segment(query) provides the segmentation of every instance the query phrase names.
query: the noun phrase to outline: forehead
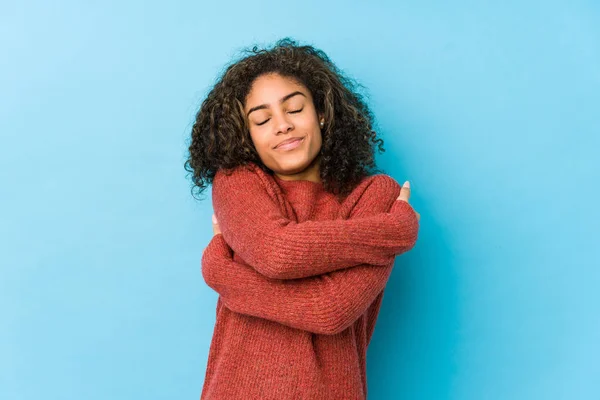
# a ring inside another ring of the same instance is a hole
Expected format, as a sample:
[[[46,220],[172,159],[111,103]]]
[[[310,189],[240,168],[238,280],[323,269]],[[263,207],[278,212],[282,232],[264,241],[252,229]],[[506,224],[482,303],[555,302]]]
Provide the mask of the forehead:
[[[261,104],[276,104],[284,96],[295,91],[299,91],[305,94],[309,100],[311,98],[310,91],[302,84],[292,78],[282,76],[278,74],[266,74],[255,79],[247,96],[245,104],[247,108]],[[294,96],[298,99],[302,98],[302,96]]]

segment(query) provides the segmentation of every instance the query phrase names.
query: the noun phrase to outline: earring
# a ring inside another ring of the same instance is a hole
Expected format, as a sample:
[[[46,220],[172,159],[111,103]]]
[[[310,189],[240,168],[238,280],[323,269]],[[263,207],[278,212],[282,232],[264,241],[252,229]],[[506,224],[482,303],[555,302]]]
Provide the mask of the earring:
[[[324,127],[324,123],[322,120],[320,123],[320,127],[323,128]]]

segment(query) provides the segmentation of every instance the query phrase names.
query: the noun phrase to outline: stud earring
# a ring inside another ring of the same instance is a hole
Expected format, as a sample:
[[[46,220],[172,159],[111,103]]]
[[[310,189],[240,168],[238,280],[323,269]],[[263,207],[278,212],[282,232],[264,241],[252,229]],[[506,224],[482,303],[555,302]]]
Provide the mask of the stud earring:
[[[324,123],[322,120],[320,123],[320,127],[323,128],[324,127]]]

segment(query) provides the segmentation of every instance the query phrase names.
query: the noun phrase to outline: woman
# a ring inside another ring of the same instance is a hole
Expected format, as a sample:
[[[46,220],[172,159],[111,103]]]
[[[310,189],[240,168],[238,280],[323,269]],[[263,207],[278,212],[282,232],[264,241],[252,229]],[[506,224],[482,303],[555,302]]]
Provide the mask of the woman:
[[[367,391],[366,372],[366,349],[372,335],[386,285],[396,256],[413,248],[417,238],[419,216],[409,204],[409,185],[402,187],[386,174],[373,174],[375,144],[382,151],[382,142],[372,129],[372,114],[355,90],[352,82],[343,75],[322,51],[283,38],[271,49],[253,49],[245,57],[228,67],[202,104],[193,127],[186,169],[193,173],[194,186],[200,193],[212,182],[214,236],[202,255],[202,274],[207,284],[219,293],[216,321],[201,399],[365,399]]]

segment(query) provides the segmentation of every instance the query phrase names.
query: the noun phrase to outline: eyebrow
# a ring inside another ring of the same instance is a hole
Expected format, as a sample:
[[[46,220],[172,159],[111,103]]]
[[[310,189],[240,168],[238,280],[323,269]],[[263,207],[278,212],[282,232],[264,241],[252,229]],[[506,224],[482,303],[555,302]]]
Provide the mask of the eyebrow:
[[[306,97],[305,94],[299,91],[295,91],[283,97],[279,100],[279,103],[282,103],[286,101],[292,97],[297,95],[301,95],[305,97]],[[268,104],[263,104],[254,107],[250,109],[246,115],[247,116],[248,116],[254,111],[255,111],[268,108]]]

